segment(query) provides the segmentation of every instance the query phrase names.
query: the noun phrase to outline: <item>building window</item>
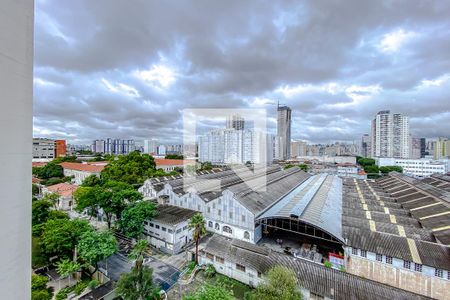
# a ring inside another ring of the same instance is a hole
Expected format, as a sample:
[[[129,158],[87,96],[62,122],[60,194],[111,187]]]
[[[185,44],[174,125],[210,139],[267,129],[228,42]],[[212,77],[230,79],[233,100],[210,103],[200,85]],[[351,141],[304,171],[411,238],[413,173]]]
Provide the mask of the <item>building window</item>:
[[[208,227],[212,228],[213,226],[213,222],[211,221],[208,222]]]
[[[422,264],[417,264],[416,262],[415,267],[415,271],[420,272],[422,272]]]
[[[232,234],[232,229],[228,226],[223,226],[222,231],[227,233]]]
[[[215,223],[215,230],[220,230],[220,227],[218,223]]]
[[[388,264],[392,264],[393,258],[390,256],[386,256],[386,263]]]
[[[207,207],[207,213],[210,213],[210,207]]]
[[[223,264],[224,262],[224,258],[216,256],[215,260],[220,263]]]
[[[245,272],[246,270],[245,266],[238,264],[236,264],[236,269],[240,271]]]
[[[210,254],[211,253],[206,252],[206,257],[211,260],[214,260],[214,255]]]
[[[213,209],[215,209],[215,203],[213,203]]]
[[[159,225],[155,225],[155,228],[158,229],[161,227]]]
[[[262,273],[258,271],[257,274],[258,278],[261,278],[262,277]]]
[[[154,227],[154,224],[152,223],[148,224],[151,226],[149,227]]]
[[[229,218],[232,219],[233,217],[233,213],[231,212],[229,212]]]
[[[361,250],[361,256],[363,257],[367,257],[367,251],[365,250]]]
[[[161,227],[162,231],[166,232],[165,231],[167,230],[166,227]]]
[[[378,261],[382,261],[382,255],[377,253],[376,256],[376,260]]]
[[[186,230],[188,227],[189,226],[185,226],[184,225],[183,230]]]
[[[248,231],[245,231],[244,234],[244,239],[250,239],[250,235]]]
[[[218,212],[218,216],[221,216],[221,210],[219,208]]]
[[[181,232],[182,229],[180,228],[176,230],[176,232],[177,234]]]
[[[443,276],[443,270],[441,269],[435,269],[435,276],[438,277],[442,278]]]
[[[168,229],[168,233],[172,234],[173,232],[173,230],[172,229]]]
[[[404,261],[403,263],[403,267],[407,269],[410,269],[411,267],[411,262],[409,261]]]
[[[358,255],[358,249],[356,248],[352,248],[352,254],[354,255]]]

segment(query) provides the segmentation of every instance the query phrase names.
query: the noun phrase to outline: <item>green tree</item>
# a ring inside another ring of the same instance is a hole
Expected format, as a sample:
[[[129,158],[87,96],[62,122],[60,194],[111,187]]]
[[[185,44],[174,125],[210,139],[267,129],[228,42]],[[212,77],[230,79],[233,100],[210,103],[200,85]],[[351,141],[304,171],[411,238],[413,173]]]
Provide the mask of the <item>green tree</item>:
[[[379,169],[378,166],[374,165],[367,165],[364,167],[364,171],[369,174],[377,174],[379,173]]]
[[[44,225],[41,240],[41,246],[43,251],[49,256],[57,256],[61,258],[72,258],[74,250],[79,241],[80,237],[86,232],[94,231],[87,221],[76,219],[71,220],[67,219],[49,219]]]
[[[169,154],[164,156],[166,157],[164,158],[169,159],[184,159],[184,156],[183,155],[175,154]]]
[[[103,184],[102,183],[101,179],[97,175],[93,174],[84,179],[81,185],[83,187],[93,187],[99,185]]]
[[[123,233],[132,238],[139,238],[144,232],[144,221],[153,219],[157,214],[156,206],[154,202],[146,201],[140,201],[131,204],[123,210],[119,223],[119,226]]]
[[[298,281],[296,276],[294,272],[290,269],[286,267],[278,265],[270,269],[267,274],[265,282],[261,284],[257,288],[254,293],[254,298],[260,300],[298,300],[302,299],[301,293],[298,290]]]
[[[118,159],[110,161],[110,162],[103,170],[101,174],[102,178],[106,180],[120,181],[125,182],[129,184],[142,184],[146,179],[150,177],[155,170],[156,165],[153,157],[147,154],[142,154],[138,151],[134,151],[126,155],[122,155],[118,157]]]
[[[42,224],[46,222],[49,216],[50,208],[52,207],[52,203],[46,200],[37,200],[32,203],[32,226]]]
[[[64,177],[63,170],[63,168],[59,165],[57,161],[52,161],[42,167],[34,167],[33,170],[33,174],[37,176],[38,178],[43,179],[47,179],[55,177]]]
[[[210,170],[214,167],[213,166],[211,162],[204,162],[200,164],[202,165],[201,166],[200,170],[205,171]]]
[[[36,184],[32,184],[32,195],[34,196],[39,195],[40,191],[39,186]]]
[[[51,300],[53,296],[53,291],[51,288],[47,288],[47,284],[49,280],[46,276],[38,275],[33,274],[31,280],[31,293],[32,291],[31,299],[34,300]]]
[[[137,242],[129,255],[129,258],[135,260],[135,266],[137,269],[141,269],[143,264],[144,256],[148,249],[148,243],[146,240],[142,239]]]
[[[74,196],[77,211],[81,212],[87,209],[91,216],[95,216],[101,208],[105,215],[108,226],[108,228],[111,228],[112,218],[114,214],[118,220],[122,213],[122,211],[126,208],[128,204],[141,200],[144,197],[130,185],[122,182],[112,181],[108,181],[103,186],[85,187],[81,187],[75,191]]]
[[[368,166],[372,166],[375,165],[375,160],[370,158],[363,158],[361,157],[357,159],[357,163],[364,167]]]
[[[381,166],[383,167],[379,167],[379,172],[380,170],[383,174],[387,174],[391,172],[397,172],[401,173],[403,172],[403,168],[400,166]]]
[[[234,299],[232,291],[225,287],[219,284],[214,285],[210,284],[204,284],[193,293],[187,295],[183,297],[183,300],[230,300]]]
[[[54,209],[57,209],[59,205],[60,197],[58,194],[54,193],[46,193],[43,198],[42,200],[45,200],[51,203]]]
[[[193,237],[195,241],[196,245],[196,250],[195,263],[198,264],[198,249],[199,241],[202,236],[206,234],[205,220],[202,215],[201,213],[196,213],[189,221],[188,227],[193,230]]]
[[[59,275],[63,278],[68,277],[69,279],[69,286],[71,285],[70,283],[72,275],[80,269],[80,264],[76,262],[69,259],[63,259],[57,263],[57,271]]]
[[[143,266],[140,270],[135,265],[130,272],[121,275],[116,285],[116,294],[121,297],[125,300],[140,300],[159,299],[159,295],[160,287],[153,282],[153,270],[147,266]]]
[[[80,258],[90,265],[94,267],[94,271],[89,273],[93,274],[98,270],[98,262],[108,257],[117,252],[118,248],[117,242],[113,234],[109,231],[87,231],[82,235],[80,239],[77,247]]]

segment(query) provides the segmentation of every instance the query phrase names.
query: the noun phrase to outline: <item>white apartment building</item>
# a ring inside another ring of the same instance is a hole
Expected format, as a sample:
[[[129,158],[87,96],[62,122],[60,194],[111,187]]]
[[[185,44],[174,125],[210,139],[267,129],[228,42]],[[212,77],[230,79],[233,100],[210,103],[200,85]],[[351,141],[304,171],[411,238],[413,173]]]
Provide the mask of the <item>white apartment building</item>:
[[[50,160],[55,158],[55,141],[50,139],[40,138],[33,138],[33,146],[32,150],[33,154],[33,158],[34,160],[39,159],[50,159]]]
[[[150,140],[144,140],[144,153],[151,153],[156,154],[158,149],[158,141],[154,139]]]
[[[450,171],[450,160],[436,160],[424,158],[420,159],[412,159],[390,158],[377,158],[376,160],[378,167],[387,166],[399,166],[403,168],[403,173],[416,177],[426,177],[430,176],[435,173],[444,174]]]
[[[199,137],[199,162],[208,162],[219,165],[228,164],[244,164],[247,162],[262,164],[270,163],[273,158],[273,142],[271,136],[254,130],[219,129],[208,132],[206,135]]]
[[[291,144],[291,157],[296,158],[294,157],[302,156],[306,156],[307,154],[307,142],[305,141],[292,141]]]
[[[400,114],[393,114],[388,110],[378,112],[372,122],[372,126],[371,157],[388,157],[409,158],[410,152],[410,145],[409,122],[408,117]]]

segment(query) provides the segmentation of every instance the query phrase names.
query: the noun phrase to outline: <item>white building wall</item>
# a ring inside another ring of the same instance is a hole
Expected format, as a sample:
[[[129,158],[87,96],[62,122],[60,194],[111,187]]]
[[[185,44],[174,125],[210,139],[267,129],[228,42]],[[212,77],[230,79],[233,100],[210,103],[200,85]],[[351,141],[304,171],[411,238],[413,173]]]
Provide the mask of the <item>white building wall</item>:
[[[427,177],[432,175],[436,173],[440,174],[444,174],[450,171],[449,166],[449,160],[445,160],[419,159],[409,159],[387,158],[377,158],[376,160],[378,167],[387,166],[399,166],[403,168],[403,173],[414,176],[421,177]]]

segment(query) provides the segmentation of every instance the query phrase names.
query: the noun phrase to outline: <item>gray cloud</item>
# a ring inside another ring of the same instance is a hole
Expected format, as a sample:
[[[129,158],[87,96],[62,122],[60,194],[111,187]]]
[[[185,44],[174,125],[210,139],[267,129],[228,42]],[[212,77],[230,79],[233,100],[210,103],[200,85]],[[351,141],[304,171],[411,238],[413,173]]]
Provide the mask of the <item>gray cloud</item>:
[[[275,117],[275,106],[262,103],[279,101],[293,107],[293,137],[318,142],[359,139],[361,134],[369,132],[371,118],[382,108],[410,115],[412,133],[417,136],[449,135],[450,113],[450,4],[443,1],[310,1],[279,1],[273,2],[253,1],[135,1],[132,5],[126,1],[42,1],[36,1],[35,50],[35,94],[34,113],[35,135],[67,138],[70,142],[83,143],[95,138],[116,137],[142,139],[155,137],[166,142],[181,141],[182,127],[181,116],[183,108],[233,108],[266,107],[270,118]],[[269,126],[273,131],[275,123],[269,121]]]

